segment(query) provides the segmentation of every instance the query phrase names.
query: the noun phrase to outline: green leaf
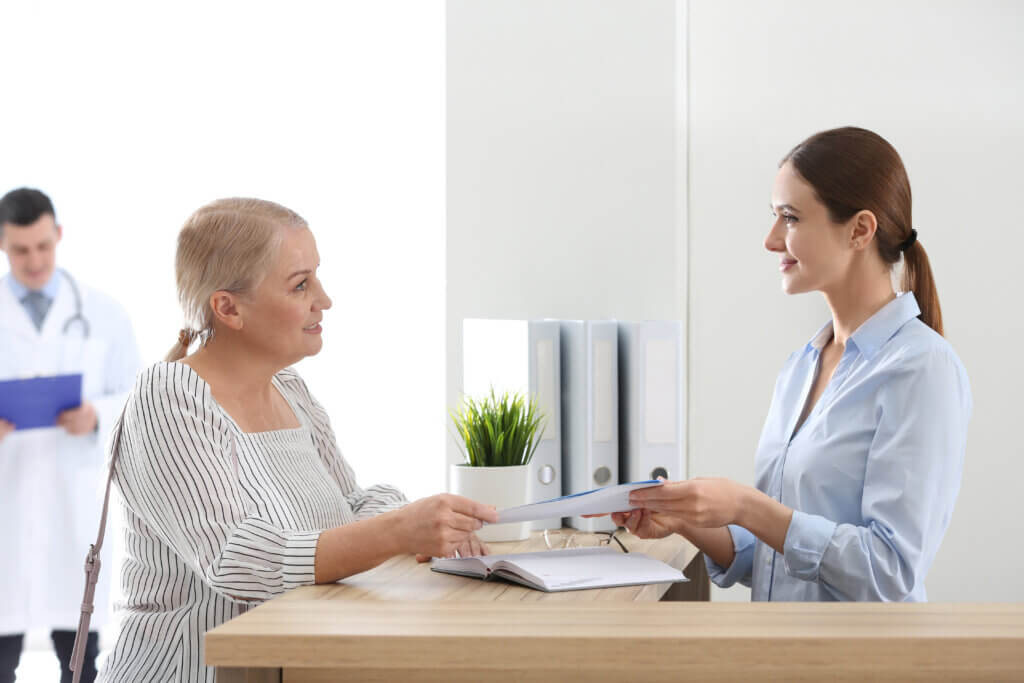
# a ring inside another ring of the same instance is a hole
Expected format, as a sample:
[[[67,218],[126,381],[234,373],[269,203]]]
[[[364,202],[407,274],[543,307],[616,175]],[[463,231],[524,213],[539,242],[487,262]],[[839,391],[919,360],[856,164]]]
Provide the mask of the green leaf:
[[[450,414],[455,431],[461,441],[460,448],[469,466],[508,466],[528,464],[536,450],[543,434],[542,425],[546,422],[534,399],[525,397],[518,392],[511,394],[504,392],[499,397],[492,387],[488,395],[480,398],[465,396],[461,407]]]

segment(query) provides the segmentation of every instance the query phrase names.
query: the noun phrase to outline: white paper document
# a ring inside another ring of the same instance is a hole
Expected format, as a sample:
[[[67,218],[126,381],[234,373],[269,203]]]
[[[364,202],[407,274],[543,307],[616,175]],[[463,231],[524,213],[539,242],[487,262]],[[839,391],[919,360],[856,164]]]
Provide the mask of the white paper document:
[[[431,569],[435,571],[488,580],[499,578],[546,592],[552,592],[634,585],[688,581],[682,572],[661,561],[640,553],[624,553],[616,549],[605,548],[579,548],[541,552],[493,555],[452,559],[434,559]]]
[[[629,503],[629,494],[633,490],[663,485],[660,480],[648,480],[605,487],[589,491],[516,507],[499,510],[497,523],[523,522],[547,518],[591,514],[601,514],[625,511],[632,509]]]

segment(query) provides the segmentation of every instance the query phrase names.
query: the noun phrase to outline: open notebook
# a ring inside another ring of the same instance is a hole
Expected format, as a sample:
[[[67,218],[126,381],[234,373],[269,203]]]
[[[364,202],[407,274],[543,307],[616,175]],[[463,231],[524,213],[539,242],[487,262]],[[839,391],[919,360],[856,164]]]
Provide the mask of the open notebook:
[[[496,578],[508,580],[543,592],[551,592],[634,585],[687,581],[682,572],[661,561],[640,553],[624,553],[617,549],[603,547],[599,548],[578,548],[529,553],[506,554],[450,559],[434,559],[431,567],[432,571],[454,574],[486,580]]]

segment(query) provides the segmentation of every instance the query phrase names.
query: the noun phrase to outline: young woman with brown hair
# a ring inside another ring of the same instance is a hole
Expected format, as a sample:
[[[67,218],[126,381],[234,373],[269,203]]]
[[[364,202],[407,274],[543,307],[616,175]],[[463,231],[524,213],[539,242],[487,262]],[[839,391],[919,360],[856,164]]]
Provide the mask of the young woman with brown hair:
[[[753,600],[865,600],[926,601],[924,581],[950,520],[959,486],[972,401],[966,371],[942,332],[942,315],[928,258],[911,220],[911,195],[908,177],[897,151],[880,136],[857,127],[820,132],[796,146],[781,162],[772,196],[773,222],[764,246],[779,256],[783,290],[788,294],[821,291],[833,317],[804,347],[791,355],[780,373],[756,455],[756,487],[748,487],[726,479],[695,479],[632,492],[631,501],[640,509],[613,515],[614,520],[644,538],[682,533],[704,551],[712,580],[724,587],[737,581],[752,587]],[[902,263],[902,294],[893,290],[893,268]]]

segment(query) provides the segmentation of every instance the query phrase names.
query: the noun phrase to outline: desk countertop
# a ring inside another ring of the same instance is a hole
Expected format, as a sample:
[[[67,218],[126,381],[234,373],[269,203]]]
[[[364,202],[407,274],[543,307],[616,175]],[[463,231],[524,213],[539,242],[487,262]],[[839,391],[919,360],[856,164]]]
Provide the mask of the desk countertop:
[[[633,587],[554,594],[435,573],[406,557],[335,585],[303,588],[271,601],[206,634],[206,663],[218,667],[218,681],[282,681],[305,683],[345,680],[459,681],[504,680],[526,681],[711,680],[867,680],[1024,680],[1024,604],[685,603],[656,601],[666,587]],[[683,568],[696,554],[692,546],[680,540],[644,549]],[[496,547],[497,552],[514,552],[516,547]]]

